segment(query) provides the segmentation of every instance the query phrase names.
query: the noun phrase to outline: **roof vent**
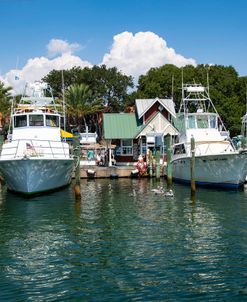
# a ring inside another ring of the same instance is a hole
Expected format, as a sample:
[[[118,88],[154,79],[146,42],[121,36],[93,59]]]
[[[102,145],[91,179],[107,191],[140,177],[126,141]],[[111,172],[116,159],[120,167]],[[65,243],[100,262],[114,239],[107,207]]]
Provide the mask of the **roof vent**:
[[[163,110],[163,106],[161,105],[159,105],[158,108],[159,111],[162,111]]]

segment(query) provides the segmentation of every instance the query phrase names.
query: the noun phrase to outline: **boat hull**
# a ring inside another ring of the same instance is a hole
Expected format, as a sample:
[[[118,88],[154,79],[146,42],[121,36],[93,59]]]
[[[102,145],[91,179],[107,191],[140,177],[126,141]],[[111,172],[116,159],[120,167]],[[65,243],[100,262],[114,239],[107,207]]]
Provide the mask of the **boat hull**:
[[[197,185],[210,186],[230,188],[237,188],[244,184],[246,176],[247,168],[247,154],[233,153],[229,154],[225,154],[202,156],[195,156],[195,181]],[[191,157],[183,157],[172,160],[173,172],[173,179],[176,181],[189,183],[191,180]]]
[[[9,190],[29,195],[34,194],[40,193],[56,189],[67,185],[70,183],[74,164],[73,159],[42,159],[22,158],[24,159],[0,160],[0,172],[2,176],[3,176]]]

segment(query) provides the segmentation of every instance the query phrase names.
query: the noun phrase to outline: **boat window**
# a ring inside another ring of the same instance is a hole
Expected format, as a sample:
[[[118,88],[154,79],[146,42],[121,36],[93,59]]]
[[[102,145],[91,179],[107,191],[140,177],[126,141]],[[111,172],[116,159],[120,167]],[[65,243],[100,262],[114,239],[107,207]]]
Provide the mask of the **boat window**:
[[[210,129],[211,128],[216,128],[217,127],[216,124],[216,116],[209,116]]]
[[[55,127],[59,127],[59,117],[54,115],[46,115],[46,126]]]
[[[27,126],[27,115],[21,115],[17,116],[14,116],[14,126],[15,128],[19,127],[23,127]]]
[[[44,126],[43,115],[29,115],[29,126]]]
[[[64,128],[64,118],[62,115],[60,118],[60,126],[63,130]]]
[[[195,116],[188,116],[188,127],[189,129],[194,128],[196,128],[195,121]]]
[[[197,116],[197,128],[208,128],[208,116],[206,115],[199,115],[201,116]]]
[[[174,148],[174,154],[182,154],[186,153],[184,144],[178,144],[180,145],[176,145]]]

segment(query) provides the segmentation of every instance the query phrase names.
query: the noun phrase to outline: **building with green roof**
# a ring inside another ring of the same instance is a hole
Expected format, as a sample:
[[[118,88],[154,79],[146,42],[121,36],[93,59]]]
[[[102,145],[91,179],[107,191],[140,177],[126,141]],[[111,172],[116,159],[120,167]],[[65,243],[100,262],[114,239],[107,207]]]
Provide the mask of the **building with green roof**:
[[[158,149],[164,154],[165,153],[164,142],[164,137],[168,134],[174,136],[178,135],[178,130],[173,126],[172,121],[176,116],[173,101],[169,99],[140,99],[136,100],[136,113],[103,113],[103,131],[105,139],[110,147],[112,144],[116,145],[114,152],[114,156],[117,163],[123,163],[136,161],[140,155],[145,156],[148,148],[154,152]]]

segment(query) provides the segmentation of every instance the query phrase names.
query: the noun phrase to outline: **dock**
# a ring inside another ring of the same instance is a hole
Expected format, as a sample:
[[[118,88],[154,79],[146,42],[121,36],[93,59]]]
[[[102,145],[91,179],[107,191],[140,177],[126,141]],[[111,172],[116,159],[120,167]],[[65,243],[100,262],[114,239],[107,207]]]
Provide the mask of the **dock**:
[[[131,164],[130,165],[118,166],[110,166],[112,167],[107,166],[87,165],[82,165],[81,163],[80,168],[80,178],[117,178],[132,177],[131,172],[135,170],[136,170],[136,166]],[[164,176],[164,169],[160,169],[160,177]],[[155,172],[154,175],[152,176],[155,176]]]

